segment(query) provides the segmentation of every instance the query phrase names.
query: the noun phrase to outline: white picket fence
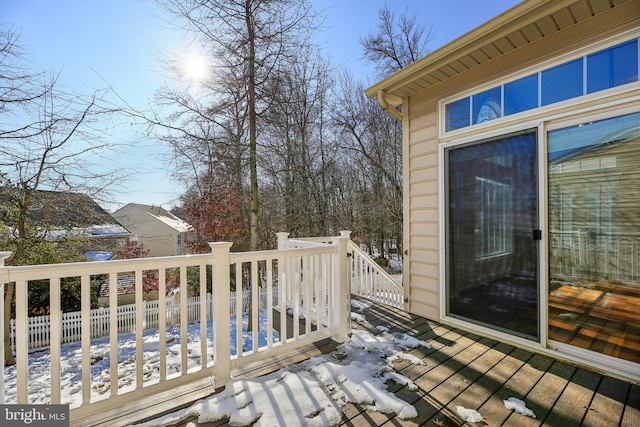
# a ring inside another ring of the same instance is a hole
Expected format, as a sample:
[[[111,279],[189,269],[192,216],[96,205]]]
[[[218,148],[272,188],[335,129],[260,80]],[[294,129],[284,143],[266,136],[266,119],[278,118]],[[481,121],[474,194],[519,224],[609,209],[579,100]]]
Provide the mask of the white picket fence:
[[[50,342],[51,320],[51,314],[28,317],[29,350],[39,349],[49,346]],[[61,313],[61,343],[77,342],[82,340],[82,312]],[[90,338],[98,338],[110,335],[110,307],[101,307],[90,311]],[[129,304],[117,306],[118,333],[130,333],[136,331],[136,304]],[[160,327],[160,315],[159,300],[153,301],[143,301],[143,329]],[[180,304],[178,300],[172,301],[168,300],[166,304],[166,326],[180,324]],[[187,318],[189,323],[200,321],[200,296],[187,297]],[[267,304],[267,289],[263,287],[259,291],[259,307],[264,308]],[[206,299],[207,319],[211,319],[213,299],[211,293],[206,293]],[[243,313],[248,312],[250,299],[250,291],[245,289],[243,293]],[[230,303],[230,314],[234,315],[237,309],[236,298],[236,292],[231,292]],[[15,353],[15,319],[11,319],[11,348]],[[275,285],[272,291],[274,304],[277,304],[278,289]]]

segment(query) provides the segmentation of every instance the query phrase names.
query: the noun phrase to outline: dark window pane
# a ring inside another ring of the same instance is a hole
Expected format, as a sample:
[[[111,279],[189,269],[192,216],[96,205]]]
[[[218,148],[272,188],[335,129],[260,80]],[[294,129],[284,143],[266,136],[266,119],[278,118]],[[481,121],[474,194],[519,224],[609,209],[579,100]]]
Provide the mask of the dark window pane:
[[[470,119],[470,97],[469,97],[447,104],[446,105],[446,130],[449,131],[469,126],[471,124]]]
[[[602,90],[633,82],[638,80],[638,44],[636,39],[632,41],[622,44],[588,56],[587,59],[587,92],[591,93]]]
[[[481,123],[495,119],[502,116],[501,110],[501,91],[500,86],[472,96],[473,98],[473,124]]]
[[[448,315],[531,338],[538,338],[538,244],[531,236],[538,223],[536,159],[536,132],[510,136],[487,142],[452,148],[447,151],[448,172],[447,264],[447,281]]]
[[[583,95],[583,60],[581,58],[542,72],[542,105],[546,105],[572,98]]]
[[[504,86],[504,116],[532,109],[538,107],[538,75],[534,74],[506,84]]]

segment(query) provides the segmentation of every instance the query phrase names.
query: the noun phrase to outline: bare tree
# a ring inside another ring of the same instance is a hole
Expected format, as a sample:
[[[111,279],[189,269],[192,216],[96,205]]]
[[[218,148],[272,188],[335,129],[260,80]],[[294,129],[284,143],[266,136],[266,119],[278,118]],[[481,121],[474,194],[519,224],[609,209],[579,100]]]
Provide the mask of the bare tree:
[[[369,245],[379,244],[378,248],[385,259],[388,253],[387,248],[399,246],[402,224],[402,155],[401,124],[379,107],[376,102],[365,97],[363,85],[355,80],[350,74],[344,72],[339,81],[336,97],[341,107],[333,110],[333,123],[342,143],[342,148],[359,174],[349,178],[355,185],[351,203],[355,204],[358,229],[354,230],[354,236],[362,235]]]
[[[374,64],[377,72],[383,78],[405,67],[428,53],[428,44],[436,37],[432,26],[416,24],[416,16],[409,16],[407,10],[397,18],[394,13],[385,5],[379,12],[379,20],[376,30],[371,32],[366,36],[359,39],[364,51],[363,58]]]
[[[282,230],[288,231],[294,236],[315,235],[329,233],[328,220],[327,196],[331,189],[327,186],[329,167],[335,159],[337,152],[335,144],[325,135],[326,131],[324,126],[329,106],[327,100],[332,83],[329,66],[314,47],[310,47],[300,55],[299,60],[280,72],[278,76],[278,84],[279,90],[270,109],[265,115],[266,127],[264,133],[261,158],[264,170],[270,177],[282,202]]]
[[[100,129],[118,109],[100,99],[104,92],[97,92],[88,97],[77,96],[58,89],[57,74],[30,73],[20,66],[20,50],[17,44],[17,34],[10,29],[0,31],[0,61],[0,165],[3,181],[11,187],[8,203],[14,216],[11,242],[13,253],[9,263],[14,266],[27,262],[25,255],[30,243],[42,241],[47,226],[29,227],[28,220],[34,194],[41,189],[82,193],[95,195],[117,180],[121,176],[119,171],[109,170],[98,164],[112,145],[100,137]],[[8,283],[5,293],[5,359],[7,364],[14,364],[8,340],[8,329],[14,290],[13,283]]]
[[[308,23],[312,20],[311,9],[304,0],[219,0],[199,1],[160,0],[169,12],[184,19],[185,27],[194,33],[202,45],[208,49],[222,77],[217,84],[232,86],[241,97],[243,108],[237,112],[245,116],[241,120],[245,130],[242,142],[246,144],[248,155],[250,206],[250,249],[255,250],[259,245],[259,221],[258,148],[260,117],[269,106],[276,87],[268,83],[279,63],[295,57],[295,51],[311,27]]]

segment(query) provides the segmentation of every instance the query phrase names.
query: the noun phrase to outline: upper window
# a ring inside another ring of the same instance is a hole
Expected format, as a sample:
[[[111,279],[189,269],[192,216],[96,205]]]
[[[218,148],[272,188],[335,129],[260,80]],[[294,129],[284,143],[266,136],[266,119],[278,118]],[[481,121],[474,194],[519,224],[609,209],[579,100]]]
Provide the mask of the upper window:
[[[473,125],[584,95],[638,81],[638,39],[629,41],[524,77],[446,104],[445,109],[445,126],[447,132]]]

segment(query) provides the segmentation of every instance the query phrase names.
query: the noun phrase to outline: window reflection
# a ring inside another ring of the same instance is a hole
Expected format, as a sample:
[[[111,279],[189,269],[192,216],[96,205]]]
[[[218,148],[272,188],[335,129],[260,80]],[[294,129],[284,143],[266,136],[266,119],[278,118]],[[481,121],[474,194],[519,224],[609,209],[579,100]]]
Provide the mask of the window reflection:
[[[633,82],[638,80],[638,46],[637,40],[636,40],[587,56],[587,92],[591,93],[602,90]]]
[[[552,131],[548,135],[549,163],[549,337],[554,340],[640,363],[640,316],[637,311],[640,306],[640,192],[640,113],[628,115]]]
[[[541,77],[541,104],[545,105],[573,98],[583,94],[583,58],[543,71]]]
[[[504,86],[504,114],[507,115],[513,114],[532,109],[538,107],[538,75],[534,74],[506,84]]]
[[[501,87],[497,87],[472,96],[474,124],[492,120],[502,116]]]
[[[449,131],[469,126],[471,121],[470,106],[470,98],[469,97],[450,103],[446,105],[446,130]]]

